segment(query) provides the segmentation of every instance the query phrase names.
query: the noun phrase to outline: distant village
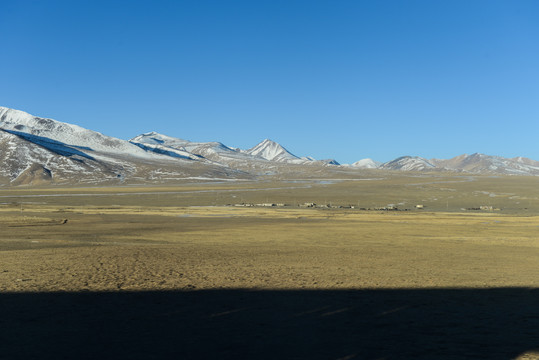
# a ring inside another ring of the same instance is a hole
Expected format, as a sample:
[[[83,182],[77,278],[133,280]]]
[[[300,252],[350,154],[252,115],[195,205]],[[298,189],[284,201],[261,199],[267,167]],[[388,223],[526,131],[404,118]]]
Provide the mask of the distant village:
[[[317,204],[313,202],[306,202],[298,205],[294,205],[283,203],[245,203],[227,204],[227,206],[244,207],[292,207],[309,208],[332,209],[357,209],[363,211],[399,211],[422,210],[426,208],[426,206],[422,204],[415,205],[413,209],[407,208],[400,208],[394,204],[389,204],[385,206],[368,208],[363,207],[359,207],[355,205],[343,205],[321,204]],[[502,209],[496,208],[492,206],[482,205],[478,207],[461,208],[460,210],[473,211],[498,211]]]

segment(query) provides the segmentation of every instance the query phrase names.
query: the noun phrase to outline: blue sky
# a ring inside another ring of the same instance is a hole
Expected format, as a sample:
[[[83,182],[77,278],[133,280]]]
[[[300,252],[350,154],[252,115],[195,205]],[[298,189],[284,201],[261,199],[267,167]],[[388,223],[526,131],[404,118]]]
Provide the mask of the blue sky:
[[[154,131],[194,141],[220,141],[232,147],[249,148],[267,137],[281,143],[296,155],[331,158],[346,164],[368,157],[384,162],[402,155],[444,158],[476,152],[509,157],[524,156],[539,160],[539,41],[539,2],[514,0],[332,1],[259,0],[255,1],[148,1],[56,1],[1,0],[0,33],[0,106],[15,108],[37,115],[75,124],[126,140],[143,132]]]

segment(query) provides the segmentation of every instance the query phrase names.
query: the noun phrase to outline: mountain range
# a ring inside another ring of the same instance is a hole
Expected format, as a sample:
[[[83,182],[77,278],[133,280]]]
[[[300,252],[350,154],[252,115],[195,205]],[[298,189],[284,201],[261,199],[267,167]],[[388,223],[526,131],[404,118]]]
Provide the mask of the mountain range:
[[[388,171],[445,171],[482,174],[539,175],[539,161],[521,157],[509,158],[480,154],[462,155],[449,159],[427,159],[415,156],[404,156],[388,162],[382,163],[369,159],[363,159],[351,164],[340,165],[335,159],[316,160],[311,157],[298,157],[276,142],[267,139],[247,150],[230,147],[218,142],[193,142],[153,132],[144,133],[129,140],[118,139],[74,125],[31,115],[22,111],[0,107],[0,185],[72,184],[163,183],[179,179],[210,180],[230,180],[253,179],[263,176],[284,176],[294,174],[315,174],[345,172],[354,174],[365,170]]]

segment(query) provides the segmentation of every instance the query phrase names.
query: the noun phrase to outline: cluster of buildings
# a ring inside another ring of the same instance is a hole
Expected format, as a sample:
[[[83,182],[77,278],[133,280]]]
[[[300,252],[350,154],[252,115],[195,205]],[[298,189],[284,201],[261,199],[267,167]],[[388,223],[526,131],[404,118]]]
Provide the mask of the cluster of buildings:
[[[483,205],[478,207],[464,208],[461,210],[474,210],[491,211],[499,211],[500,209],[501,208],[496,208],[492,206]]]
[[[337,205],[337,206],[329,204],[322,205],[311,202],[305,202],[307,203],[298,204],[297,207],[304,208],[312,208],[335,209],[356,209],[364,211],[408,211],[411,209],[399,209],[397,205],[393,204],[389,204],[385,206],[379,207],[368,208],[360,207],[353,205]],[[284,203],[238,203],[233,205],[237,207],[291,207],[297,205],[293,205]],[[474,211],[499,211],[500,209],[492,206],[482,205],[478,207],[461,208],[461,210]],[[422,204],[418,204],[414,206],[414,209],[419,210],[425,209],[426,206]],[[230,203],[229,206],[232,206]]]
[[[335,209],[357,209],[365,211],[369,211],[373,210],[378,211],[407,211],[411,209],[399,209],[396,205],[392,204],[382,207],[366,208],[353,205],[336,205],[326,204],[324,205],[311,202],[305,202],[307,203],[298,204],[297,207],[304,208],[321,208],[326,209],[330,208]],[[239,207],[288,207],[295,206],[289,204],[283,203],[237,203],[232,206]],[[423,209],[425,205],[416,205],[415,208],[418,209]]]

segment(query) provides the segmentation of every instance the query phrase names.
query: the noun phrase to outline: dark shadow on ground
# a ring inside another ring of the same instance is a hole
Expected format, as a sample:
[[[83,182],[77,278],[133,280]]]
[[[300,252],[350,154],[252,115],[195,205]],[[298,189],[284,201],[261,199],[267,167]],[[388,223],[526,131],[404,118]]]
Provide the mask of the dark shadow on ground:
[[[47,293],[16,293],[0,294],[0,358],[12,359],[109,358],[140,359],[163,358],[194,359],[497,359],[512,359],[524,352],[539,348],[539,289],[499,288],[495,289],[353,290],[292,290],[288,291],[226,290],[182,291]]]

